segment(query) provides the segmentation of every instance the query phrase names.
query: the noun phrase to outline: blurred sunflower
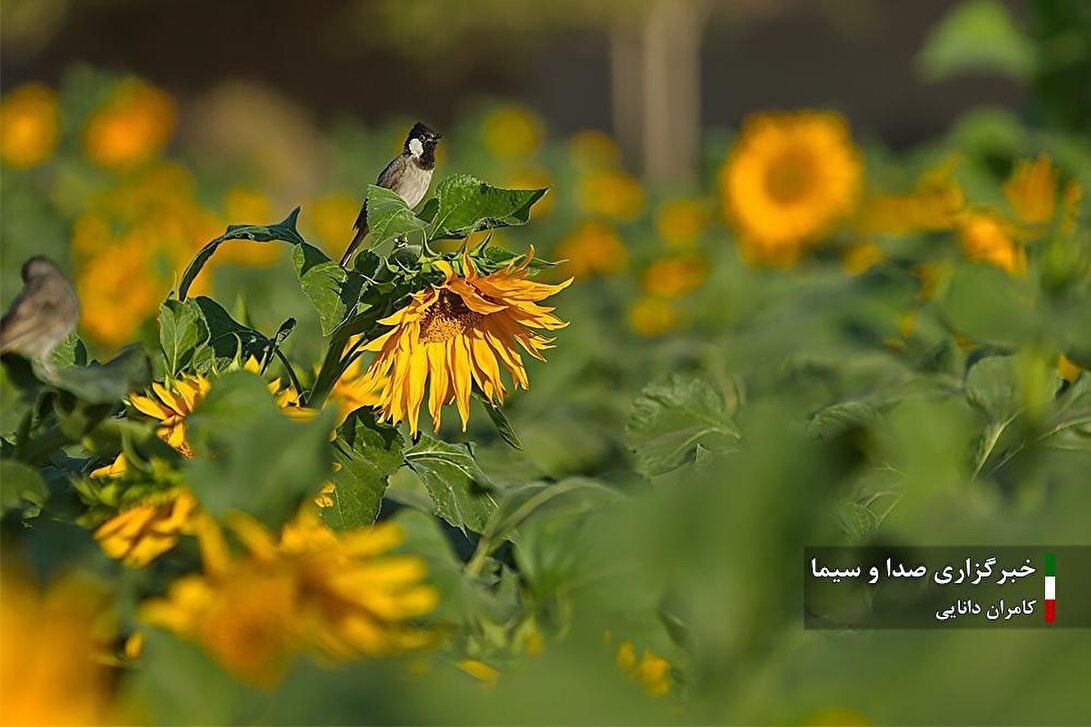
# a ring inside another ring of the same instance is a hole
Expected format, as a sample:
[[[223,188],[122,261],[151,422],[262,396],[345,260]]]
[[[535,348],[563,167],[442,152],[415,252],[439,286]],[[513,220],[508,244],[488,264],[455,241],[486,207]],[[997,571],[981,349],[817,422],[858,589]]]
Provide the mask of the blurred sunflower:
[[[384,418],[395,423],[408,419],[413,435],[418,431],[418,418],[426,383],[430,381],[428,406],[436,431],[440,427],[442,405],[456,404],[465,430],[469,415],[469,397],[475,385],[491,403],[502,405],[506,392],[499,367],[507,368],[516,387],[528,388],[529,384],[518,346],[539,360],[552,341],[530,329],[556,330],[567,325],[538,302],[569,286],[571,279],[555,286],[526,279],[533,256],[532,248],[523,260],[487,276],[480,276],[470,256],[463,254],[460,273],[446,260],[435,264],[445,275],[445,281],[414,294],[407,306],[379,322],[393,328],[369,344],[364,349],[377,352],[366,373],[374,379],[389,377],[389,383],[381,389],[380,406]]]
[[[699,287],[706,279],[708,272],[708,266],[701,258],[690,256],[676,256],[655,260],[647,269],[643,277],[643,287],[647,294],[667,299],[678,298]]]
[[[116,712],[111,693],[112,673],[97,657],[110,635],[106,628],[111,620],[105,609],[104,594],[90,583],[73,576],[65,576],[52,582],[43,593],[27,579],[15,573],[5,564],[0,585],[0,705],[0,725],[102,725],[120,722],[122,716]]]
[[[508,158],[528,156],[536,151],[544,138],[544,124],[538,115],[526,107],[513,105],[498,108],[487,114],[481,126],[482,137],[487,151],[495,157]]]
[[[656,213],[655,224],[659,236],[671,246],[683,248],[691,246],[708,225],[708,210],[701,200],[681,198],[661,203]]]
[[[838,221],[852,212],[861,186],[862,166],[845,120],[835,113],[799,112],[778,114],[761,114],[747,118],[740,135],[721,170],[725,211],[739,232],[741,253],[749,262],[757,264],[788,265],[797,259],[807,244],[815,242],[828,233]]]
[[[1026,253],[1024,248],[1016,242],[1014,233],[1007,221],[993,213],[985,211],[974,211],[966,214],[959,227],[959,237],[962,250],[967,259],[977,262],[982,262],[996,266],[1012,274],[1022,274],[1026,268]]]
[[[553,179],[548,170],[542,167],[534,166],[523,167],[523,168],[509,176],[505,183],[508,188],[517,189],[537,189],[550,188],[553,184]],[[530,213],[532,218],[540,218],[548,214],[552,210],[555,203],[556,195],[554,191],[550,190],[533,205]]]
[[[1058,185],[1058,175],[1049,157],[1043,154],[1035,160],[1023,160],[1017,163],[1011,175],[1004,185],[1003,190],[1008,203],[1022,222],[1032,225],[1048,224],[1052,220],[1056,204],[1056,196]]]
[[[680,321],[677,311],[670,302],[661,298],[648,296],[640,299],[629,308],[628,315],[628,321],[631,329],[641,335],[651,337],[661,335],[677,328]]]
[[[564,274],[580,279],[619,272],[628,266],[628,253],[620,236],[614,228],[606,222],[595,220],[590,220],[582,223],[571,233],[562,240],[555,251],[556,256],[564,260],[562,267]]]
[[[669,662],[648,649],[644,650],[638,661],[635,648],[631,641],[625,641],[620,645],[616,659],[617,664],[620,669],[634,678],[651,696],[658,697],[666,696],[672,690],[671,666]]]
[[[620,148],[611,136],[599,130],[584,130],[571,135],[568,140],[568,152],[575,165],[585,170],[608,168],[614,167],[620,162],[621,154]]]
[[[108,346],[118,346],[130,341],[134,331],[154,314],[165,291],[155,283],[149,274],[149,249],[136,241],[132,241],[108,248],[91,257],[78,272],[75,280],[81,303],[80,325],[90,338]],[[77,245],[91,244],[88,238],[90,232],[85,224],[83,231],[77,229]]]
[[[906,235],[921,232],[951,230],[957,225],[966,205],[963,189],[952,177],[959,158],[951,156],[941,164],[924,172],[920,177],[913,192],[905,195],[873,195],[864,200],[859,209],[855,221],[856,230],[862,234]]]
[[[39,165],[51,157],[57,146],[59,138],[59,122],[60,114],[55,93],[48,87],[39,83],[31,83],[19,87],[7,95],[0,104],[0,158],[6,165],[17,168],[28,168]]]
[[[316,199],[313,204],[313,212],[309,220],[304,216],[304,221],[309,223],[323,250],[329,253],[339,255],[352,237],[353,225],[359,213],[361,203],[359,199],[347,194],[335,193]]]
[[[94,113],[87,123],[83,136],[84,150],[89,159],[100,166],[117,171],[139,166],[155,157],[166,145],[173,134],[176,122],[176,112],[173,100],[164,92],[140,80],[133,80],[121,83],[103,106]]]
[[[148,601],[139,609],[142,620],[200,644],[224,666],[253,685],[273,686],[294,655],[307,650],[336,660],[382,656],[426,645],[431,637],[408,622],[433,610],[439,594],[423,582],[427,567],[418,557],[387,554],[404,538],[399,527],[391,522],[337,534],[324,525],[312,509],[306,508],[275,537],[256,521],[238,512],[228,516],[227,526],[248,551],[242,556],[231,556],[223,532],[211,518],[201,518],[197,527],[204,573],[182,577],[171,584],[165,598]]]
[[[886,258],[885,254],[879,246],[871,242],[862,242],[849,247],[845,252],[842,258],[842,268],[848,274],[854,276],[861,275]]]
[[[631,221],[639,217],[644,208],[645,198],[644,190],[639,181],[626,173],[616,170],[605,170],[588,173],[579,182],[579,201],[581,208],[585,214],[602,216],[621,221]]]

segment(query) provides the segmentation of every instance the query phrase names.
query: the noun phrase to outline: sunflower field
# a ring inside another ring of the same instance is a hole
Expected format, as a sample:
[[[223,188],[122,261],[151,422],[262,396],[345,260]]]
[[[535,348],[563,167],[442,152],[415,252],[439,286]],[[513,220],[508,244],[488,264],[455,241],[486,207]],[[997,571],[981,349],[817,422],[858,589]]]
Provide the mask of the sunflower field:
[[[615,138],[599,130],[554,134],[535,110],[513,102],[481,102],[445,129],[431,191],[415,212],[394,192],[366,183],[400,148],[411,119],[303,128],[270,122],[270,139],[180,135],[187,109],[148,79],[79,66],[54,85],[34,82],[5,90],[2,102],[2,305],[16,299],[24,260],[46,254],[71,277],[81,306],[79,326],[44,359],[6,352],[0,372],[2,543],[0,710],[2,724],[966,724],[1080,724],[1091,714],[1086,686],[1091,636],[1082,630],[813,631],[803,628],[803,548],[815,545],[1088,545],[1091,504],[1091,163],[1090,122],[980,108],[926,143],[894,151],[831,108],[755,110],[738,128],[710,131],[702,144],[697,188],[647,184],[629,171]],[[370,242],[347,270],[338,264],[365,195]],[[240,97],[218,111],[230,116],[260,102]]]

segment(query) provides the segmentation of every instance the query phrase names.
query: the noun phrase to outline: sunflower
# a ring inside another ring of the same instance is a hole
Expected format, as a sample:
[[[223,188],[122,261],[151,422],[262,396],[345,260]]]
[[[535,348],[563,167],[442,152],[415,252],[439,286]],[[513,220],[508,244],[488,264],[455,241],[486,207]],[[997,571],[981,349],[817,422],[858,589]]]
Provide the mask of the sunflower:
[[[198,504],[193,495],[187,492],[175,493],[163,493],[150,500],[146,500],[134,507],[123,511],[99,527],[93,534],[105,553],[131,567],[145,567],[158,557],[176,546],[181,535],[193,532]]]
[[[575,230],[562,240],[555,250],[556,255],[565,260],[563,267],[565,273],[579,279],[619,272],[628,265],[628,252],[619,234],[610,224],[597,220],[588,220],[579,225]]]
[[[860,159],[844,120],[834,113],[801,112],[784,114],[761,114],[749,118],[720,173],[726,212],[740,234],[741,253],[752,263],[786,265],[796,261],[805,246],[825,236],[838,221],[853,210],[861,184],[862,170]]]
[[[1056,196],[1058,185],[1058,175],[1049,157],[1041,154],[1035,161],[1023,160],[1018,163],[1003,188],[1004,194],[1010,206],[1022,221],[1031,225],[1047,224],[1052,219],[1056,205]]]
[[[28,168],[41,164],[53,155],[59,140],[60,116],[56,95],[50,88],[39,83],[30,83],[13,91],[5,97],[0,105],[0,160],[11,167]]]
[[[285,525],[278,539],[254,519],[236,512],[228,517],[227,526],[248,551],[242,556],[232,556],[220,527],[210,517],[201,518],[197,528],[204,573],[182,577],[171,584],[166,597],[145,603],[140,610],[142,620],[200,644],[223,665],[250,683],[266,686],[274,684],[293,655],[308,650],[339,661],[362,656],[377,657],[426,645],[430,635],[408,623],[436,607],[439,594],[423,582],[427,566],[416,556],[388,554],[404,538],[401,529],[392,522],[337,534],[324,525],[312,509],[304,508],[297,519]]]
[[[166,93],[141,81],[134,80],[121,84],[105,105],[92,116],[84,130],[84,149],[91,161],[103,167],[114,170],[128,169],[153,159],[171,139],[176,123],[176,110],[174,102]]]
[[[408,419],[412,433],[417,434],[419,409],[424,399],[425,384],[430,380],[428,406],[436,431],[440,427],[442,405],[456,404],[465,430],[469,414],[469,397],[475,385],[490,403],[502,405],[506,391],[500,372],[501,365],[508,370],[516,387],[528,388],[528,380],[518,346],[540,361],[553,340],[530,329],[556,330],[568,325],[552,314],[553,309],[537,303],[570,285],[571,279],[555,286],[526,280],[533,253],[532,248],[525,258],[487,276],[481,276],[468,253],[461,256],[461,275],[449,261],[436,262],[446,279],[413,295],[408,305],[379,322],[393,328],[366,346],[366,350],[377,352],[366,373],[373,381],[389,377],[378,399],[383,418],[395,423]]]
[[[968,260],[982,262],[1001,268],[1011,274],[1020,274],[1026,271],[1026,250],[1016,242],[1010,223],[993,213],[984,211],[968,212],[959,228],[961,249]]]

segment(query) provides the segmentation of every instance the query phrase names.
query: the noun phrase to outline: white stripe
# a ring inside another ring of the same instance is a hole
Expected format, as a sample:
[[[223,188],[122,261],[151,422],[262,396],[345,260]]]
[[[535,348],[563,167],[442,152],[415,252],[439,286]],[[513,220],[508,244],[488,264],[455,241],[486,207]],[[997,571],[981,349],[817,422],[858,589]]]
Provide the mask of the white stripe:
[[[1055,600],[1055,576],[1045,576],[1045,594],[1044,596],[1045,600]]]

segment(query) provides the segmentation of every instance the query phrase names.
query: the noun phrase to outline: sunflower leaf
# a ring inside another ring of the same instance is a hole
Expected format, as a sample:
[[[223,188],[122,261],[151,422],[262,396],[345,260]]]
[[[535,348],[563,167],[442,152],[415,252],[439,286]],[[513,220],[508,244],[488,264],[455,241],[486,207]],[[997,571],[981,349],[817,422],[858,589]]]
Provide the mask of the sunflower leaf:
[[[195,352],[209,337],[209,332],[202,315],[201,311],[193,300],[183,300],[169,299],[164,302],[159,311],[160,345],[163,352],[168,376],[172,378],[193,360]]]
[[[456,175],[446,179],[438,185],[434,198],[426,205],[421,214],[429,220],[428,240],[448,238],[463,238],[479,230],[521,225],[529,220],[531,207],[546,193],[548,189],[518,190],[493,187],[470,175]]]
[[[280,240],[297,246],[306,242],[296,229],[296,223],[301,209],[296,206],[283,221],[270,225],[261,225],[233,224],[227,226],[225,233],[206,244],[197,254],[184,271],[178,286],[178,299],[184,301],[190,287],[209,259],[213,256],[220,245],[229,240],[246,240],[262,243]]]
[[[501,408],[495,406],[484,397],[480,392],[475,389],[472,395],[481,402],[497,432],[506,443],[515,449],[522,450],[522,444],[517,434]]]
[[[38,511],[45,503],[48,493],[44,482],[36,469],[21,462],[5,458],[0,461],[0,512],[6,513],[10,510],[22,506],[26,503],[30,503]]]
[[[296,245],[293,252],[294,265],[302,288],[318,314],[323,335],[329,335],[345,318],[348,312],[355,309],[366,283],[365,277],[357,272],[346,270],[331,260],[320,250],[304,242]]]
[[[425,434],[419,441],[404,453],[405,464],[421,479],[433,502],[434,513],[458,529],[482,532],[497,504],[493,493],[496,489],[490,478],[483,472],[475,460],[471,446],[467,443],[451,444]]]
[[[649,477],[664,474],[696,458],[699,446],[712,451],[724,451],[733,447],[739,433],[721,397],[706,382],[691,376],[674,374],[664,380],[654,382],[645,387],[637,398],[627,428],[628,441],[635,455],[639,472]]]
[[[96,361],[85,367],[72,367],[55,372],[51,382],[57,388],[68,392],[84,402],[91,404],[112,404],[119,401],[132,391],[141,390],[150,384],[152,369],[148,356],[142,346],[135,344],[123,350],[118,356],[105,364],[101,364]]]
[[[426,223],[417,217],[397,193],[385,188],[369,184],[367,195],[367,222],[371,238],[371,248],[376,248],[396,238],[404,238],[408,243],[422,246],[426,241]]]
[[[210,391],[186,420],[187,439],[195,455],[185,463],[184,474],[204,507],[217,518],[232,510],[240,510],[255,516],[270,528],[278,528],[297,511],[301,500],[319,491],[329,479],[332,469],[332,454],[327,439],[337,412],[332,406],[309,421],[299,421],[288,417],[279,410],[265,383],[256,375],[246,371],[236,371],[219,377]]]
[[[373,413],[367,410],[359,410],[350,416],[338,431],[336,459],[342,467],[333,474],[335,489],[330,495],[334,505],[322,509],[323,520],[334,529],[349,529],[373,523],[378,515],[389,477],[402,465],[403,440],[397,429],[378,423]]]

